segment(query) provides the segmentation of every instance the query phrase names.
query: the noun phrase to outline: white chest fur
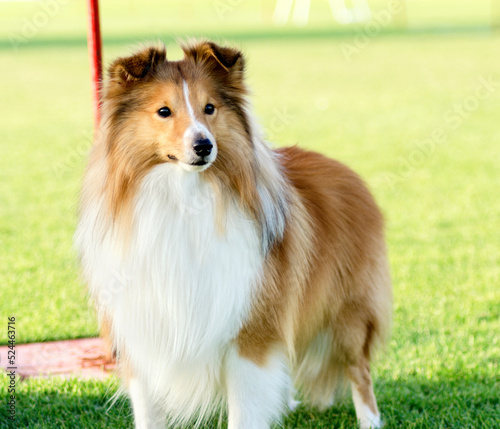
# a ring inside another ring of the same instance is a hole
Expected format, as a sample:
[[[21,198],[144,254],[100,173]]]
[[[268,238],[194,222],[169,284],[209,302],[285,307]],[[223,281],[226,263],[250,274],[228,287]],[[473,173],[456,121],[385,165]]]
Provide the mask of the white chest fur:
[[[124,349],[138,376],[146,382],[153,397],[168,403],[171,410],[184,414],[203,407],[217,395],[221,363],[230,342],[237,334],[249,312],[262,264],[259,236],[253,221],[245,217],[235,205],[228,207],[224,234],[219,233],[215,220],[215,203],[210,186],[202,180],[199,174],[187,172],[170,165],[161,165],[154,168],[145,178],[136,199],[132,234],[127,255],[122,252],[117,238],[108,233],[103,241],[94,242],[98,228],[102,228],[102,215],[97,207],[83,212],[77,235],[77,242],[86,276],[92,292],[101,306],[112,317],[115,338]],[[204,392],[203,398],[196,392]]]

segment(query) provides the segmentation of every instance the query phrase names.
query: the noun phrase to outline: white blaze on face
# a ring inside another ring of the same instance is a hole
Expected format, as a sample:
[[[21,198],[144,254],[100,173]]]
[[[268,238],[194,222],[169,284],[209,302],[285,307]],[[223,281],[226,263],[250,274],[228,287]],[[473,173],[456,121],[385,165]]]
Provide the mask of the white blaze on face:
[[[197,157],[193,149],[193,144],[197,138],[207,138],[212,142],[213,146],[211,154],[206,158],[207,164],[202,166],[195,166],[183,163],[182,164],[183,167],[190,171],[200,171],[206,169],[215,159],[217,155],[217,147],[215,139],[206,126],[197,119],[189,97],[189,88],[187,82],[183,79],[183,93],[188,114],[191,120],[191,122],[184,133],[183,138],[183,142],[186,158],[189,162],[190,160],[195,161]]]

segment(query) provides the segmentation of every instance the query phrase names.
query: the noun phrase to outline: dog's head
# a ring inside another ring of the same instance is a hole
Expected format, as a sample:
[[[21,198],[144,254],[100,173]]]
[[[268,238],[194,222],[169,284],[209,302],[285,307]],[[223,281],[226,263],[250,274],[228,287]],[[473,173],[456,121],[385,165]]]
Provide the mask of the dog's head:
[[[240,147],[232,147],[239,144],[233,136],[250,134],[245,112],[244,59],[241,52],[233,48],[223,47],[207,40],[183,45],[184,59],[180,61],[167,61],[165,47],[148,46],[133,55],[115,60],[109,68],[109,79],[103,94],[103,118],[106,123],[108,152],[116,161],[126,165],[137,173],[137,169],[145,170],[159,163],[174,163],[189,171],[199,172],[208,169],[220,156],[226,159],[232,159],[234,164],[238,164],[238,159],[250,155],[249,139],[241,139]]]

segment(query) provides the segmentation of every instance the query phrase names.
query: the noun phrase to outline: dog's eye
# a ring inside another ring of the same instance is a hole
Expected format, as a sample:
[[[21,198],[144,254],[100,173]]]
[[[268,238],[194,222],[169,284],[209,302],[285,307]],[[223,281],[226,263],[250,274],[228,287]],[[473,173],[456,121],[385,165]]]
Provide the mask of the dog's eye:
[[[160,117],[165,118],[171,115],[171,110],[167,107],[161,107],[157,112]]]
[[[205,114],[212,115],[215,111],[215,106],[212,104],[210,103],[206,105],[204,110]]]

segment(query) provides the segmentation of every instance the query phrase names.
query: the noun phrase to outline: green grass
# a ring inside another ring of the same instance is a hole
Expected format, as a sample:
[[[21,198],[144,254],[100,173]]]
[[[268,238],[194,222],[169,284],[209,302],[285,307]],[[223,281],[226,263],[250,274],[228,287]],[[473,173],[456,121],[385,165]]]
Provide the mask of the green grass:
[[[107,1],[102,12],[106,62],[128,51],[129,43],[164,38],[171,59],[180,55],[172,40],[175,35],[205,34],[235,41],[248,53],[248,79],[254,91],[254,105],[269,136],[279,145],[298,143],[346,162],[367,179],[385,213],[395,295],[394,332],[387,352],[375,363],[376,393],[388,428],[495,428],[499,425],[500,299],[500,131],[498,124],[500,85],[476,104],[463,119],[451,121],[449,111],[465,102],[470,104],[482,77],[500,82],[500,34],[487,32],[409,33],[390,27],[347,61],[341,47],[353,43],[357,31],[331,24],[319,6],[311,18],[311,25],[303,29],[271,27],[268,10],[243,1],[220,20],[214,10],[214,3],[206,2],[192,16],[174,1],[171,8],[157,2],[149,9],[130,2],[131,9],[123,8],[115,1]],[[19,343],[96,335],[96,323],[78,276],[71,245],[79,184],[92,134],[90,83],[85,38],[85,10],[81,2],[68,2],[36,35],[13,50],[9,36],[22,33],[23,23],[38,11],[39,2],[4,3],[0,2],[0,95],[0,316],[16,315]],[[117,383],[50,380],[18,381],[18,427],[117,428],[131,426],[129,405],[124,400],[105,411]],[[451,8],[445,0],[437,2],[439,14],[412,3],[410,24],[425,27],[449,19],[443,24],[476,27],[490,23],[483,2],[459,2],[470,9]],[[286,428],[354,427],[355,419],[352,405],[348,402],[323,414],[302,407],[285,421]],[[437,128],[444,134],[442,142],[424,145]],[[0,343],[6,343],[6,329],[1,329]],[[7,378],[0,376],[0,388],[3,393]]]
[[[498,389],[487,375],[459,375],[450,373],[431,379],[415,376],[395,378],[388,374],[387,378],[378,382],[378,399],[383,408],[384,428],[420,428],[424,429],[451,428],[461,429],[498,428]],[[105,382],[50,379],[36,379],[21,383],[17,393],[17,421],[15,425],[4,424],[0,423],[0,427],[25,428],[101,428],[126,428],[132,425],[131,409],[128,402],[122,397],[110,407],[110,398],[116,391],[117,382],[115,378]],[[353,405],[346,401],[324,412],[320,412],[301,406],[284,420],[283,429],[308,429],[353,428],[357,426]],[[217,429],[219,423],[215,420],[203,427]],[[1,374],[0,380],[4,381],[5,375]]]

